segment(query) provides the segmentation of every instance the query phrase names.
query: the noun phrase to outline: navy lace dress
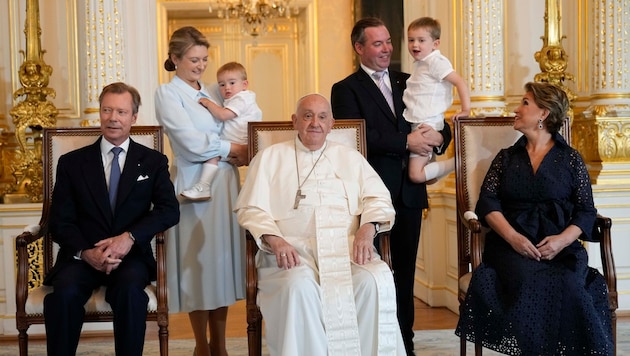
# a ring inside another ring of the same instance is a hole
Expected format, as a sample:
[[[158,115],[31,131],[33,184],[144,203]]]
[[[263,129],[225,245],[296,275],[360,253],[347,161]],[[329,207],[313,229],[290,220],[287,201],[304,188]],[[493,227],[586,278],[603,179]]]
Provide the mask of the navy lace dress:
[[[484,347],[510,355],[613,355],[613,342],[607,289],[602,275],[596,270],[589,267],[587,254],[579,241],[575,241],[550,261],[538,261],[527,258],[514,251],[510,245],[493,230],[486,235],[483,263],[474,272],[456,330],[457,335],[465,334],[468,341],[480,341]],[[536,244],[546,236],[558,234],[571,224],[580,227],[588,239],[592,233],[596,215],[589,176],[581,155],[569,146],[560,135],[556,134],[554,147],[547,153],[535,175],[525,148],[526,138],[522,137],[512,147],[502,150],[493,161],[483,183],[476,211],[481,220],[490,212],[500,211],[515,229]]]

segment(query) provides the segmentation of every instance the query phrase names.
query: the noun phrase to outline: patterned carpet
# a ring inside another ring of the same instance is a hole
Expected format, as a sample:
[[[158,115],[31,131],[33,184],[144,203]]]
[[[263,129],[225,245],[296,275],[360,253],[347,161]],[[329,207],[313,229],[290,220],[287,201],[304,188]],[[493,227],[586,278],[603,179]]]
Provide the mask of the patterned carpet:
[[[447,356],[459,354],[459,339],[454,334],[452,330],[427,330],[423,331],[416,331],[415,342],[416,356]],[[114,356],[113,343],[80,343],[77,355],[84,356]],[[617,333],[617,356],[630,355],[630,323],[619,323]],[[169,356],[191,356],[194,344],[192,340],[169,340]],[[229,338],[227,342],[229,356],[247,356],[246,338]],[[146,342],[144,355],[149,356],[159,355],[159,348],[157,339]],[[29,346],[29,355],[36,356],[45,356],[45,346],[40,343],[35,343]],[[3,346],[0,352],[0,356],[13,356],[18,355],[17,346]],[[484,355],[499,355],[498,353],[484,349]],[[468,342],[468,355],[474,354],[472,345]],[[263,356],[268,354],[263,341]]]

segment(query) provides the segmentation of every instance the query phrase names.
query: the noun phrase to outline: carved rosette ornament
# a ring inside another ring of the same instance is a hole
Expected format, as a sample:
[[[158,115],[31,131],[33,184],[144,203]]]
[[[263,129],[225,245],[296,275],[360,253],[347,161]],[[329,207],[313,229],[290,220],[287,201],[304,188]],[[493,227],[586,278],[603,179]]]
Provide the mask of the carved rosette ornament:
[[[52,71],[52,67],[44,62],[40,39],[41,33],[39,22],[39,0],[27,0],[26,7],[25,33],[26,37],[26,51],[20,51],[24,57],[24,61],[20,67],[19,76],[22,87],[14,93],[14,99],[24,98],[10,111],[15,127],[15,134],[20,148],[11,167],[15,182],[10,186],[7,196],[24,196],[31,202],[41,202],[43,192],[42,179],[43,175],[41,157],[41,132],[44,127],[55,127],[58,111],[52,102],[47,100],[48,96],[55,97],[55,91],[48,86]]]

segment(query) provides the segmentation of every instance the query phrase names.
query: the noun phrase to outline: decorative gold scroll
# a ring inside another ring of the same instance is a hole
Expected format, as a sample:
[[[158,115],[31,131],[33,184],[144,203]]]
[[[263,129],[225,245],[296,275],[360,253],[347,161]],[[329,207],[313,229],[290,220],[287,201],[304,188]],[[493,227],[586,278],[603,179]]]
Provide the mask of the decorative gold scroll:
[[[564,49],[561,44],[562,39],[566,37],[561,35],[561,7],[560,0],[546,0],[545,17],[544,15],[545,25],[545,35],[540,37],[543,41],[543,48],[535,53],[534,57],[539,64],[541,72],[535,75],[534,81],[551,83],[560,87],[565,91],[570,101],[573,102],[577,96],[572,90],[564,85],[565,80],[574,81],[574,76],[566,71],[568,63],[568,57]]]
[[[41,143],[41,132],[44,127],[55,127],[58,111],[52,102],[47,100],[48,96],[55,97],[55,90],[47,87],[53,71],[51,66],[44,62],[43,57],[45,51],[41,51],[41,30],[39,20],[39,0],[27,0],[26,7],[25,33],[26,37],[26,51],[20,51],[25,59],[19,70],[19,77],[22,87],[14,93],[14,99],[24,98],[10,111],[15,127],[15,133],[19,147],[11,166],[12,174],[16,181],[10,185],[8,193],[3,196],[4,202],[41,202],[43,193],[42,180]]]

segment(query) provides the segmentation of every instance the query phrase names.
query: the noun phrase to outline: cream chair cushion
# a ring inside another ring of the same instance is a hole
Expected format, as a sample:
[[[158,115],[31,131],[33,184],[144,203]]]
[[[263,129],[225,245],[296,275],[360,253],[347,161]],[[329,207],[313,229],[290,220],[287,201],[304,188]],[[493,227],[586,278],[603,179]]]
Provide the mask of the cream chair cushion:
[[[37,314],[43,314],[44,297],[53,291],[53,286],[41,286],[31,290],[28,295],[25,308],[26,313],[30,315]],[[88,313],[113,312],[110,306],[105,300],[105,293],[106,287],[102,286],[95,290],[90,298],[84,307],[85,311]],[[153,312],[157,311],[157,305],[156,288],[154,284],[149,284],[144,290],[150,299],[147,307],[148,312]]]

